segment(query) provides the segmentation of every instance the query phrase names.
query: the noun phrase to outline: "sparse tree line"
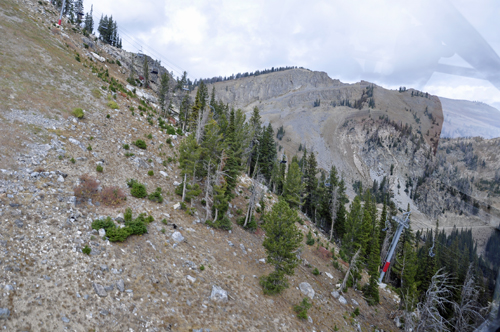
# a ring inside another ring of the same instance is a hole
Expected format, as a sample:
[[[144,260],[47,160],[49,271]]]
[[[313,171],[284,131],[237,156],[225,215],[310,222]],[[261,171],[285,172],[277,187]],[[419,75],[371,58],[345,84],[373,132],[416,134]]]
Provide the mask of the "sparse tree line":
[[[223,77],[221,76],[209,78],[201,78],[194,81],[193,85],[198,87],[202,81],[205,84],[212,84],[217,82],[221,82],[231,80],[233,80],[246,77],[257,76],[274,72],[282,71],[299,68],[303,69],[303,67],[291,66],[286,66],[284,67],[272,67],[271,69],[257,70],[254,72],[237,73],[236,75],[232,74],[232,75],[227,77],[225,76]]]

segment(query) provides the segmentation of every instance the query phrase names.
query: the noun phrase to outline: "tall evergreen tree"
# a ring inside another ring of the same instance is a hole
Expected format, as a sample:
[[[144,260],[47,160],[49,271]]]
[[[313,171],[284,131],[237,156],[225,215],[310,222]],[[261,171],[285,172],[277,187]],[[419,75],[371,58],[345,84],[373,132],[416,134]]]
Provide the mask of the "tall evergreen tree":
[[[166,72],[161,75],[160,86],[160,87],[158,91],[158,99],[159,103],[163,116],[167,116],[166,111],[165,105],[166,107],[166,101],[169,90],[169,77]]]
[[[287,173],[284,185],[283,192],[283,196],[284,198],[291,208],[299,208],[301,203],[301,199],[300,194],[303,189],[303,185],[301,179],[302,175],[298,164],[296,161],[292,161]]]
[[[266,232],[266,236],[263,245],[267,254],[267,263],[274,266],[274,271],[266,276],[262,276],[260,280],[261,285],[265,294],[276,294],[288,287],[288,282],[285,275],[293,275],[295,267],[300,263],[295,252],[299,247],[302,241],[303,236],[301,231],[295,225],[299,218],[296,210],[290,208],[284,199],[280,199],[278,203],[274,204],[270,213],[266,214],[263,227]]]

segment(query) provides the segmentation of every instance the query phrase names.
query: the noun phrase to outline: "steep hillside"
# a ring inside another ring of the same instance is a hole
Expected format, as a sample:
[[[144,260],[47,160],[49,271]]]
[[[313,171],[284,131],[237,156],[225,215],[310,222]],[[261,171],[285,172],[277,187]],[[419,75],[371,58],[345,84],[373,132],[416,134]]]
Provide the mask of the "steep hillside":
[[[495,108],[483,103],[463,100],[456,100],[440,97],[443,109],[444,117],[443,129],[441,137],[453,138],[464,137],[482,137],[487,139],[500,137],[500,111]]]
[[[88,39],[66,22],[60,31],[53,26],[57,16],[55,9],[44,1],[23,1],[7,0],[0,3],[0,87],[0,163],[0,327],[8,331],[196,331],[278,331],[343,330],[394,329],[393,314],[400,298],[389,289],[381,290],[381,304],[375,307],[369,306],[359,291],[349,290],[339,297],[336,284],[344,277],[346,263],[335,256],[333,265],[329,249],[338,254],[338,249],[321,234],[313,235],[319,246],[303,246],[300,253],[301,263],[290,281],[290,288],[278,296],[263,296],[258,278],[272,269],[265,263],[262,232],[251,233],[233,223],[248,202],[248,178],[241,177],[229,211],[233,224],[231,233],[212,229],[202,223],[198,215],[204,212],[201,203],[195,203],[192,213],[177,209],[179,198],[174,192],[181,177],[177,162],[179,141],[184,137],[165,133],[174,129],[157,120],[155,105],[138,96],[153,93],[136,87],[136,93],[125,90],[129,54]],[[101,232],[90,227],[95,220],[109,220],[117,230],[124,226],[126,208],[130,208],[135,219],[142,213],[153,218],[147,223],[146,234],[130,236],[124,243],[110,243]],[[313,306],[309,311],[310,320],[299,320],[292,308],[306,296],[298,287],[303,282],[308,282],[314,293],[308,292]],[[132,196],[126,182],[132,178],[145,185],[149,194],[161,187],[162,203]],[[263,198],[268,208],[277,200],[276,196],[269,193]],[[304,233],[315,230],[307,221],[298,228]],[[77,118],[71,114],[74,108],[83,108],[83,118]],[[138,139],[146,141],[146,150],[132,143]],[[102,63],[90,50],[107,59]],[[321,274],[312,274],[316,267]],[[369,279],[363,274],[363,284]]]

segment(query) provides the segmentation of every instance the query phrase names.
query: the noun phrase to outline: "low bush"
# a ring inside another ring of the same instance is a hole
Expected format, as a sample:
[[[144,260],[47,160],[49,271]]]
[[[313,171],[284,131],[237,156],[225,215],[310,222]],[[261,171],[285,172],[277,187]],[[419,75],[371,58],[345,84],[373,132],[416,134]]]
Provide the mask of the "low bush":
[[[232,225],[231,221],[226,214],[223,217],[219,219],[214,222],[209,220],[206,221],[206,224],[214,228],[219,229],[226,230],[228,231],[232,229]]]
[[[200,265],[199,269],[201,270],[199,271],[203,271],[205,269],[204,265]]]
[[[97,165],[96,167],[96,171],[99,172],[103,172],[103,167],[101,165]]]
[[[90,144],[89,144],[87,148],[88,151],[92,151],[92,148]]]
[[[127,208],[124,214],[124,220],[125,222],[133,220],[132,219],[132,212],[131,208]]]
[[[137,182],[136,182],[132,185],[131,190],[131,195],[134,197],[139,198],[143,198],[147,196],[147,192],[146,187],[145,185]]]
[[[313,275],[319,275],[320,274],[320,270],[319,272],[318,268],[314,268],[313,272],[312,270]]]
[[[127,153],[129,152],[125,153],[125,157],[128,157],[126,158],[134,156],[136,154],[131,153]]]
[[[70,160],[71,163],[75,164],[76,162],[74,158],[72,157]]]
[[[87,174],[85,174],[79,177],[80,184],[74,188],[74,195],[79,202],[85,201],[89,199],[94,199],[98,194],[98,190],[99,184],[96,179],[92,177]]]
[[[151,133],[146,136],[148,139],[152,139],[153,137]]]
[[[108,120],[110,118],[110,114],[107,114],[106,117]]]
[[[149,175],[147,176],[153,176],[154,175],[154,171],[153,170],[149,170],[147,174]]]
[[[72,111],[72,115],[79,119],[82,119],[84,117],[84,113],[82,109],[80,108],[76,108]]]
[[[257,228],[258,225],[253,214],[250,219],[247,223],[246,227],[244,227],[244,228],[248,230],[255,231]],[[238,217],[237,222],[238,224],[243,227],[245,221],[246,216],[243,216],[239,218]]]
[[[106,187],[102,190],[100,195],[100,199],[103,204],[107,206],[117,206],[121,205],[125,200],[126,202],[126,196],[122,189],[119,189],[121,188],[114,186],[110,186],[112,187]]]
[[[88,247],[88,245],[85,245],[84,249],[83,247],[82,249],[82,253],[87,254],[85,255],[90,255],[91,251],[91,249],[92,248]]]
[[[118,109],[118,103],[117,105],[116,101],[113,101],[111,100],[107,102],[107,106],[112,109]]]
[[[162,188],[158,187],[155,192],[151,193],[148,197],[148,199],[154,202],[160,203],[160,205],[163,201],[163,198],[161,194],[161,189]]]
[[[294,311],[297,313],[297,317],[301,319],[307,319],[308,317],[307,313],[308,311],[312,306],[312,305],[307,297],[305,297],[299,305],[295,305],[294,307]]]
[[[146,143],[142,140],[136,140],[136,141],[132,143],[138,147],[138,148],[143,149],[147,149],[147,147]]]
[[[110,242],[122,242],[126,240],[129,236],[134,235],[141,235],[147,233],[147,225],[155,219],[151,216],[145,217],[145,214],[140,214],[136,219],[132,220],[131,210],[130,212],[128,208],[126,212],[128,220],[125,221],[125,227],[117,228],[110,216],[103,220],[96,220],[92,222],[92,229],[98,230],[102,228],[106,231],[106,235]]]
[[[312,238],[312,234],[311,231],[309,231],[306,237],[307,237],[306,242],[306,244],[310,246],[314,245],[315,241],[313,237]]]
[[[129,150],[130,148],[129,144],[124,144],[123,147],[125,150]]]

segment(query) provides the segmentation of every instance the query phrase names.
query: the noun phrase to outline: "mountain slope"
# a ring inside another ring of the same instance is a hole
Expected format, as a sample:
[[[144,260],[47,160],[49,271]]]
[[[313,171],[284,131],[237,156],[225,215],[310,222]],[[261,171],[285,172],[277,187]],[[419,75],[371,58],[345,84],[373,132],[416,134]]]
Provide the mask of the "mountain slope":
[[[500,111],[495,108],[483,103],[460,100],[456,100],[440,97],[443,108],[444,117],[444,121],[442,133],[442,137],[454,138],[461,137],[474,137],[479,136],[485,138],[493,138],[500,137]]]
[[[181,175],[176,161],[180,137],[168,135],[158,127],[156,116],[147,118],[147,113],[153,113],[154,105],[121,90],[114,92],[129,74],[110,53],[126,56],[97,42],[93,50],[111,61],[99,62],[84,46],[84,37],[65,22],[62,30],[51,29],[58,16],[54,8],[44,2],[4,0],[0,3],[1,59],[0,130],[3,142],[0,146],[0,291],[1,327],[8,331],[60,331],[66,329],[80,331],[190,331],[201,329],[215,331],[287,331],[332,330],[336,326],[346,330],[369,329],[373,325],[386,330],[395,328],[389,314],[396,309],[399,298],[389,290],[382,290],[381,305],[370,308],[359,292],[350,290],[344,294],[348,304],[343,304],[330,294],[344,274],[342,260],[338,269],[333,267],[331,258],[316,247],[303,246],[300,265],[290,280],[290,287],[281,296],[263,296],[258,277],[270,272],[271,267],[259,261],[264,257],[262,233],[250,233],[233,224],[232,233],[214,230],[201,223],[196,213],[192,216],[173,207],[179,198],[174,192]],[[110,216],[117,228],[123,226],[123,213],[128,206],[135,217],[141,213],[154,217],[143,236],[132,236],[122,243],[110,243],[91,227],[93,219]],[[301,282],[308,282],[315,291],[309,322],[298,319],[292,307],[305,297],[298,287]],[[149,194],[160,186],[164,199],[161,204],[131,196],[126,181],[132,178],[146,185]],[[229,211],[233,221],[248,202],[248,178],[241,178],[235,198]],[[227,291],[227,300],[218,301],[210,295],[215,285]],[[127,198],[119,204],[105,205],[104,193]],[[90,196],[82,197],[74,188],[86,184],[91,187]],[[75,106],[86,110],[83,119],[77,119],[70,114]],[[142,150],[131,143],[139,139],[146,141],[147,149]],[[269,194],[264,198],[268,208],[277,200],[276,196]],[[350,316],[358,302],[361,315],[355,318]],[[307,223],[299,228],[305,233],[315,229]],[[320,233],[315,239],[327,244],[327,239]],[[323,274],[316,276],[311,272],[316,266]],[[82,252],[86,245],[91,249],[90,256]],[[201,214],[203,207],[198,203],[193,205]],[[172,235],[180,232],[184,239]]]

